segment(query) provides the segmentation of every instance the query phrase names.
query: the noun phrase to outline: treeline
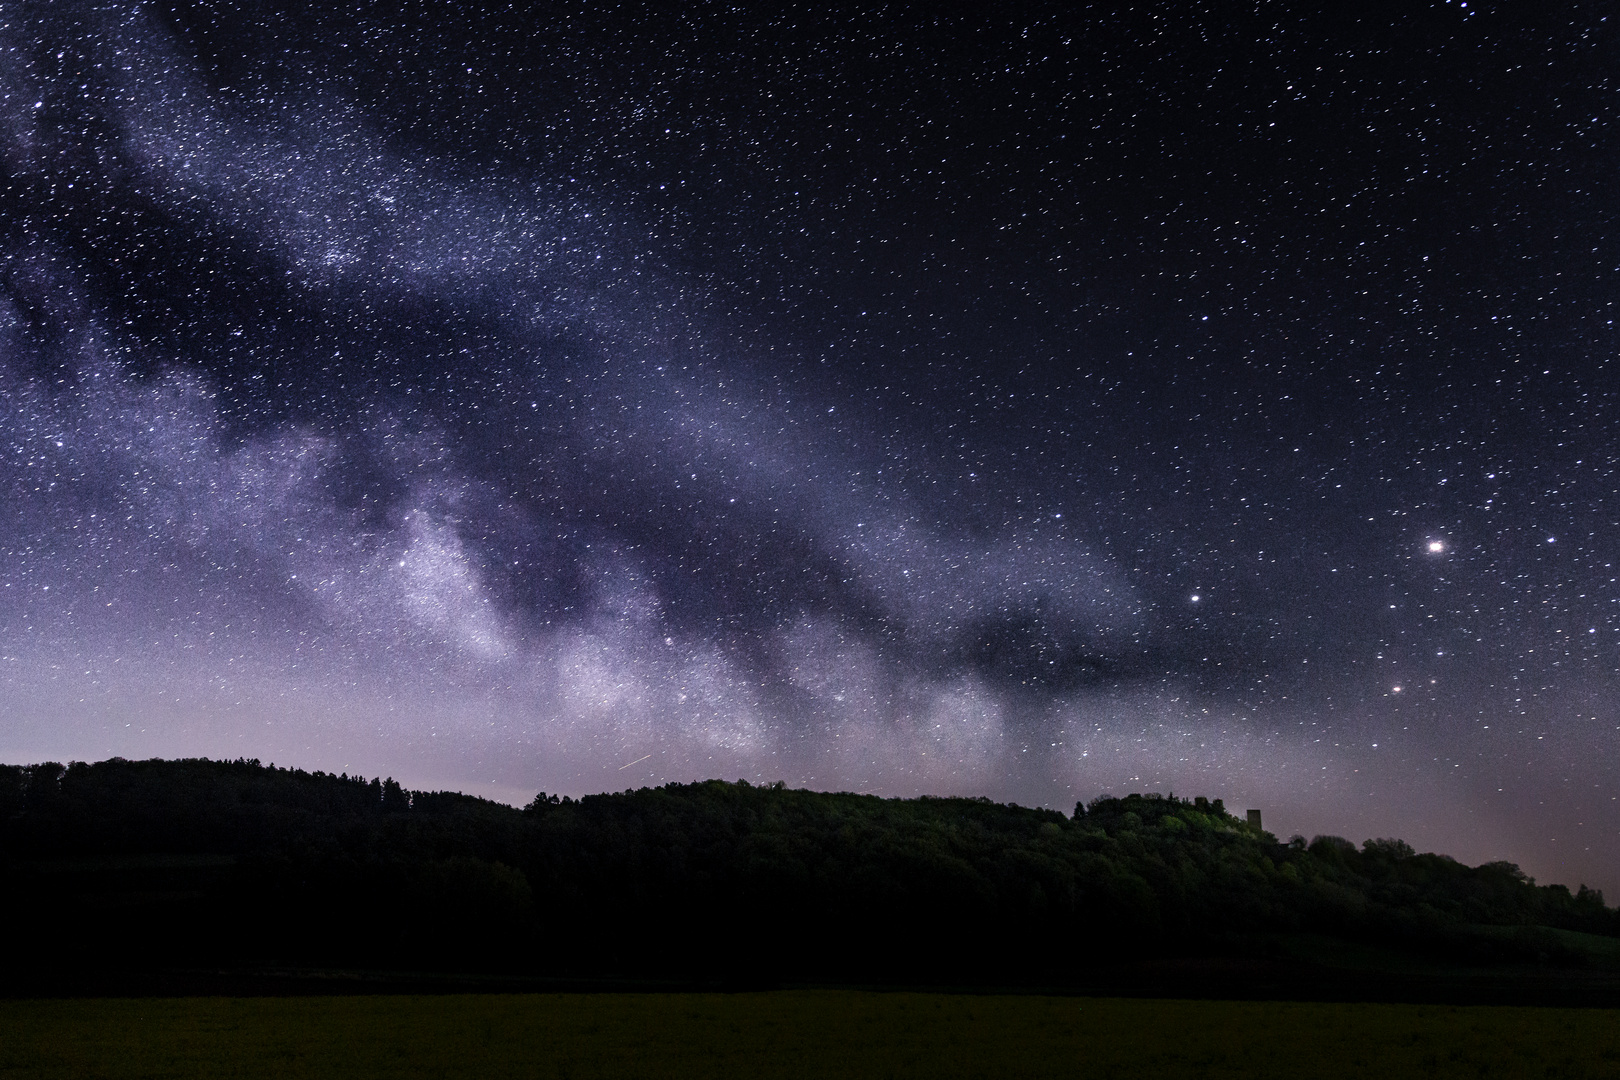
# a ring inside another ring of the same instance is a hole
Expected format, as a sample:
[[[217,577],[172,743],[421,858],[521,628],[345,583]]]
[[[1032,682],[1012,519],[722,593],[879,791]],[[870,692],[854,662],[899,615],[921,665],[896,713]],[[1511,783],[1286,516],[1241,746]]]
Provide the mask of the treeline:
[[[1620,915],[1594,890],[1537,885],[1508,862],[1471,867],[1385,839],[1357,846],[1333,836],[1282,843],[1229,815],[1219,801],[1138,795],[1077,806],[1073,815],[964,798],[888,799],[714,781],[568,799],[542,795],[522,810],[458,793],[405,791],[397,783],[235,762],[111,760],[94,764],[0,766],[0,906],[14,931],[6,962],[13,971],[63,965],[368,967],[599,976],[817,978],[878,982],[1061,979],[1068,973],[1130,957],[1251,949],[1281,933],[1304,932],[1458,961],[1581,964],[1588,955],[1569,931],[1620,937]]]

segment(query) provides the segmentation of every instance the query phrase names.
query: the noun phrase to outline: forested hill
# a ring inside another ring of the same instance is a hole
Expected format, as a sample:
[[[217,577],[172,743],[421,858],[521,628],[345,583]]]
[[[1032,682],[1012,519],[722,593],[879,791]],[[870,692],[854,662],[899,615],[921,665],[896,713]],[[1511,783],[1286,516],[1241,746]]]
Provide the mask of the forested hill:
[[[568,799],[540,795],[524,810],[457,793],[404,791],[396,783],[229,761],[113,761],[0,768],[0,863],[9,925],[34,927],[8,965],[312,965],[582,975],[682,976],[711,969],[770,977],[902,982],[985,979],[1063,980],[1067,973],[1129,957],[1252,948],[1281,934],[1306,934],[1469,963],[1593,963],[1587,935],[1620,936],[1620,914],[1592,890],[1537,885],[1507,862],[1468,868],[1443,855],[1417,854],[1400,840],[1280,842],[1227,814],[1220,801],[1137,795],[1076,806],[1074,815],[963,798],[888,799],[714,781]]]

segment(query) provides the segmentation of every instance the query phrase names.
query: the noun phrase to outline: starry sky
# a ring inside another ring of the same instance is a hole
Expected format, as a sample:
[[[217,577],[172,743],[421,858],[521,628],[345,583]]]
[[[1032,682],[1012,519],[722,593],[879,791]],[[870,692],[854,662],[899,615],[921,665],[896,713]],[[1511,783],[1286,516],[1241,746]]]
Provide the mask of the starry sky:
[[[537,790],[576,794],[715,776],[892,794],[970,794],[1064,808],[1106,792],[1169,791],[1258,807],[1278,835],[1393,836],[1473,862],[1510,858],[1541,879],[1620,890],[1620,386],[1616,29],[1604,4],[935,5],[366,3],[17,1],[0,13],[0,759],[245,756],[526,801]]]

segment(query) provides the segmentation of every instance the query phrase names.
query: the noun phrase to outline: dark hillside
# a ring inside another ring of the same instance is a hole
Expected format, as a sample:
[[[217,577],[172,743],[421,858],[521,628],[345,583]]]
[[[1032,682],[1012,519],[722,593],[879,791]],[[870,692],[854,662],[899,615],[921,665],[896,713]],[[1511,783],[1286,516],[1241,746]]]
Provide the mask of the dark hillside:
[[[324,968],[481,972],[562,977],[852,981],[872,983],[1069,983],[1121,962],[1215,956],[1270,956],[1277,940],[1317,940],[1382,950],[1429,964],[1602,966],[1604,952],[1585,935],[1620,936],[1620,915],[1591,890],[1536,885],[1509,863],[1469,867],[1394,840],[1279,842],[1230,816],[1219,801],[1135,795],[1078,806],[1074,816],[971,799],[888,799],[714,781],[566,800],[541,795],[523,810],[456,793],[403,791],[396,783],[230,762],[112,760],[93,764],[0,767],[0,866],[9,925],[31,928],[7,955],[13,979],[94,970]]]

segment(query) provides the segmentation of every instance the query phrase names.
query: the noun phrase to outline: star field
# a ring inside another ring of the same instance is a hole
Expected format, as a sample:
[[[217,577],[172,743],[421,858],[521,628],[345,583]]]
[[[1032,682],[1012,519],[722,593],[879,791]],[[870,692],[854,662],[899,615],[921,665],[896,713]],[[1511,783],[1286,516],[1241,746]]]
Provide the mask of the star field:
[[[0,15],[0,753],[7,760],[238,754],[511,798],[721,776],[893,793],[967,793],[1063,807],[1105,792],[1171,790],[1264,807],[1272,831],[1397,837],[1471,861],[1508,857],[1543,879],[1620,889],[1620,446],[1617,430],[1616,23],[1601,6],[1441,3],[1367,8],[1013,5],[986,12],[820,7],[342,4],[294,14],[268,3],[15,3]]]

